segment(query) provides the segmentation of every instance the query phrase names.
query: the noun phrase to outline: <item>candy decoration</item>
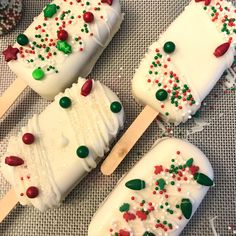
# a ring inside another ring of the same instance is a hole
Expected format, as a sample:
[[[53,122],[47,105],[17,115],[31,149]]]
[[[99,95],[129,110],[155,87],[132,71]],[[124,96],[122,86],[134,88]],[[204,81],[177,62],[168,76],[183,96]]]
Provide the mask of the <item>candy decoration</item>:
[[[38,68],[34,70],[32,74],[33,78],[36,80],[42,80],[45,75],[44,71],[40,68]]]
[[[163,89],[159,89],[156,93],[156,96],[157,100],[162,101],[166,100],[168,96],[168,95],[167,91]]]
[[[113,1],[114,0],[101,0],[102,3],[106,3],[110,5],[112,5]]]
[[[193,158],[191,158],[187,160],[186,165],[188,167],[192,166],[193,162]]]
[[[71,105],[71,99],[70,98],[65,96],[66,97],[62,97],[59,101],[59,105],[63,108],[65,108],[65,109],[70,107]]]
[[[57,35],[58,39],[63,41],[67,40],[68,36],[68,32],[65,30],[61,30],[59,31],[58,31]]]
[[[136,214],[138,218],[142,221],[145,221],[147,218],[147,214],[143,211],[137,211]]]
[[[5,61],[8,62],[12,60],[17,60],[17,54],[19,53],[19,49],[15,48],[13,48],[10,44],[7,49],[3,51],[3,54],[5,58]]]
[[[192,174],[193,175],[194,175],[198,172],[199,168],[198,166],[193,165],[189,167],[189,169]]]
[[[156,235],[150,232],[146,231],[143,235],[144,236],[154,236]]]
[[[136,215],[132,213],[128,212],[126,212],[123,214],[123,218],[127,221],[126,222],[132,221],[130,220],[135,220],[136,219]]]
[[[117,101],[113,102],[112,102],[110,106],[110,110],[114,113],[119,113],[121,111],[122,107],[121,103]]]
[[[28,37],[24,34],[19,34],[17,37],[17,43],[23,46],[28,44],[29,42],[29,41]]]
[[[29,145],[33,143],[34,143],[35,138],[33,134],[29,133],[25,133],[22,137],[22,141],[26,144]]]
[[[205,0],[205,6],[206,6],[210,5],[211,1],[212,0]]]
[[[205,186],[212,186],[214,184],[212,180],[206,175],[202,173],[196,173],[194,176],[194,178],[196,181],[198,183]]]
[[[126,203],[124,203],[119,209],[120,212],[125,212],[129,211],[130,207],[130,204]]]
[[[118,234],[118,236],[130,236],[130,233],[127,231],[121,229]]]
[[[82,158],[86,158],[89,154],[89,149],[85,146],[80,146],[77,150],[76,152],[78,157]]]
[[[24,164],[24,160],[19,157],[15,156],[9,156],[5,158],[5,164],[9,165],[10,166],[19,166],[23,164]]]
[[[72,51],[71,46],[65,41],[58,41],[57,44],[57,46],[56,46],[58,50],[64,52],[66,54],[70,54]]]
[[[26,192],[27,197],[30,198],[35,198],[39,195],[39,191],[37,187],[32,186],[28,188]]]
[[[175,51],[175,47],[176,47],[174,43],[171,41],[169,41],[165,43],[163,49],[165,52],[169,54],[174,52]]]
[[[83,15],[83,18],[86,23],[90,23],[93,22],[94,18],[94,17],[93,13],[89,12],[85,12]]]
[[[131,180],[127,182],[126,182],[125,186],[130,189],[135,190],[140,190],[144,189],[146,185],[145,182],[145,181],[138,179],[134,179],[132,180]]]
[[[182,199],[180,207],[182,212],[182,213],[186,219],[190,219],[190,218],[192,214],[192,204],[190,200],[186,198]]]
[[[90,79],[86,81],[83,85],[81,89],[81,95],[85,96],[89,95],[92,89],[93,83],[94,82]]]
[[[56,4],[48,4],[44,10],[43,9],[44,15],[44,17],[49,18],[50,18],[55,14],[56,14],[58,8]]]
[[[156,175],[161,173],[163,170],[163,169],[162,165],[158,165],[160,166],[155,166],[155,171],[154,172]]]
[[[224,43],[219,46],[215,49],[214,54],[217,58],[223,56],[228,50],[230,46],[230,44],[231,43],[227,42],[225,43]]]
[[[201,2],[206,0],[195,0],[195,2]]]
[[[166,183],[164,179],[162,178],[158,180],[157,181],[158,185],[161,191],[162,190],[165,188]]]

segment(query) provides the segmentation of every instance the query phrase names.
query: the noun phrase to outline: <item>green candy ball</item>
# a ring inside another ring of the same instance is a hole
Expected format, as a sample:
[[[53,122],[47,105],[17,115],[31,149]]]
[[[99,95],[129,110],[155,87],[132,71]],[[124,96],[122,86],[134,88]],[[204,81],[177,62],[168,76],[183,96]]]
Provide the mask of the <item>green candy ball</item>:
[[[176,47],[174,43],[170,41],[169,41],[165,43],[163,49],[165,52],[169,54],[174,52],[175,51],[175,47]]]
[[[44,71],[40,68],[38,68],[34,70],[32,74],[33,78],[36,80],[42,80],[45,75]]]
[[[122,107],[121,103],[117,101],[116,101],[112,103],[111,102],[110,108],[113,113],[119,113],[121,111]]]
[[[17,43],[21,45],[22,46],[26,45],[30,42],[29,41],[28,37],[24,34],[19,34],[17,37]]]
[[[68,97],[62,97],[59,102],[60,106],[63,108],[69,108],[71,105],[71,99]]]
[[[156,93],[156,96],[157,100],[162,101],[166,100],[168,96],[168,95],[167,91],[163,89],[159,89]]]
[[[86,158],[89,154],[89,149],[85,146],[80,146],[77,150],[76,152],[78,157],[82,158]]]
[[[56,4],[49,4],[47,5],[46,6],[44,10],[43,9],[44,13],[44,17],[49,18],[53,17],[54,14],[56,14],[57,10],[58,9]]]

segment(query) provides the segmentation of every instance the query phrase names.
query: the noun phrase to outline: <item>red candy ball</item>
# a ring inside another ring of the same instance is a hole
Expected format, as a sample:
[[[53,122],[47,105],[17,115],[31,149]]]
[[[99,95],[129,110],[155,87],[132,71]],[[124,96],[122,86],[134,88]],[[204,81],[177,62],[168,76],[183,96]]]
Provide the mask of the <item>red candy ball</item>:
[[[67,40],[68,36],[68,32],[64,30],[60,30],[57,35],[59,40],[63,40],[63,41]]]
[[[89,12],[85,12],[83,15],[83,18],[86,23],[90,23],[94,20],[94,16],[93,13]]]
[[[22,137],[22,141],[26,144],[28,145],[33,143],[35,139],[34,135],[30,133],[25,133]]]
[[[32,186],[28,188],[26,192],[27,197],[30,198],[35,198],[39,195],[39,191],[37,187]]]

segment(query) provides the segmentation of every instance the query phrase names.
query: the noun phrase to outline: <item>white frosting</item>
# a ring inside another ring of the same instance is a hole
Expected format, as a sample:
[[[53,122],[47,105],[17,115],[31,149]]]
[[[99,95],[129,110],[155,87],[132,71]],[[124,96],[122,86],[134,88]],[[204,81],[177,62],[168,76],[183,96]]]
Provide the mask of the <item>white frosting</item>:
[[[123,126],[124,120],[124,113],[123,109],[118,113],[114,113],[109,109],[112,102],[116,101],[120,102],[118,97],[108,88],[97,81],[93,81],[93,85],[91,93],[87,96],[80,95],[81,88],[86,80],[80,77],[77,84],[73,84],[72,88],[66,89],[65,93],[61,93],[55,97],[55,101],[48,106],[40,115],[36,115],[31,119],[26,127],[22,128],[22,132],[16,137],[12,137],[9,142],[7,153],[2,157],[1,170],[6,178],[13,186],[21,204],[31,204],[42,211],[59,205],[60,203],[67,195],[81,180],[84,176],[94,168],[108,150],[110,144]],[[13,167],[5,164],[5,156],[20,156],[24,161],[24,165]],[[25,193],[29,186],[36,186],[39,190],[39,196],[33,199],[29,199]],[[35,142],[28,146],[21,141],[23,133],[32,133],[35,137]],[[79,158],[76,153],[77,148],[83,145],[87,146],[89,150],[89,156],[85,158]],[[72,102],[71,107],[64,109],[59,104],[59,99],[65,96],[69,97]],[[19,195],[24,192],[24,196]]]
[[[192,216],[204,197],[209,187],[203,186],[197,183],[190,172],[188,167],[183,170],[181,180],[178,181],[179,174],[175,174],[175,179],[172,178],[172,174],[168,173],[165,168],[170,169],[171,165],[179,166],[185,164],[188,159],[193,158],[193,165],[198,166],[200,172],[206,175],[213,180],[213,171],[211,165],[206,157],[198,148],[186,141],[173,138],[165,138],[158,141],[152,148],[128,173],[118,184],[102,205],[93,218],[88,230],[88,236],[93,236],[100,235],[107,236],[114,235],[122,230],[128,232],[130,236],[143,236],[146,231],[151,232],[155,235],[170,235],[175,236],[179,235],[188,222],[182,214],[180,209],[175,206],[180,203],[183,198],[188,198],[192,204]],[[140,179],[145,181],[146,185],[144,189],[136,191],[130,189],[125,186],[126,182],[133,179]],[[118,209],[125,203],[129,203],[129,208],[128,213],[133,214],[137,217],[127,222],[123,217],[124,213]],[[157,189],[156,194],[152,194],[156,186],[155,182],[162,177],[166,182],[165,191],[161,195]],[[148,211],[153,205],[154,208],[147,216],[146,220],[141,220],[137,215],[137,211],[143,210]],[[166,228],[170,223],[173,229],[165,231],[161,228],[156,228],[158,218],[162,222],[167,221]],[[162,165],[163,171],[157,174],[154,173],[155,167]],[[173,214],[168,213],[167,209],[173,210]],[[175,181],[175,185],[171,185],[171,181]],[[140,204],[144,199],[145,201],[142,206]],[[167,193],[168,198],[164,197]],[[183,218],[178,219],[179,215]],[[179,155],[176,151],[180,151]],[[187,176],[187,180],[183,179]],[[177,190],[181,187],[181,191]],[[168,205],[164,204],[168,201]],[[172,159],[176,160],[173,163]],[[133,196],[135,199],[131,200]],[[160,207],[162,204],[163,208]]]
[[[69,1],[55,0],[50,4],[55,4],[60,7],[52,18],[48,18],[45,22],[43,12],[38,16],[24,33],[29,38],[30,42],[27,46],[20,46],[17,42],[14,46],[24,51],[24,56],[22,59],[21,54],[17,55],[17,61],[12,60],[8,63],[13,72],[19,77],[27,81],[28,85],[40,95],[47,99],[53,99],[58,93],[63,91],[73,83],[79,76],[86,77],[91,71],[94,65],[103,51],[109,43],[114,35],[118,31],[123,18],[119,0],[113,0],[112,6],[99,0],[83,0],[79,1],[73,0]],[[66,41],[72,47],[72,53],[68,55],[60,51],[54,46],[49,44],[57,43],[58,39],[57,32],[62,25],[62,21],[66,21],[64,30],[68,31],[69,37]],[[32,72],[39,67],[46,73],[42,80],[35,80],[32,75]],[[83,11],[89,11],[93,13],[94,19],[92,23],[86,23],[83,19]],[[49,52],[53,54],[47,60],[48,51],[47,53],[44,48],[38,48],[32,43],[34,41],[42,45],[44,44],[51,49]],[[70,9],[70,14],[66,13],[63,20],[60,19],[63,11],[67,12]],[[35,54],[26,51],[32,49],[29,47],[34,47]],[[88,29],[88,34],[85,30],[84,24],[86,24]],[[42,55],[45,59],[41,60],[38,55]],[[36,38],[35,35],[41,35],[41,38]],[[47,41],[42,42],[40,41],[47,38]],[[34,29],[40,25],[41,28]],[[69,5],[71,1],[74,5]],[[58,55],[53,55],[54,51]],[[76,41],[75,38],[81,38]],[[85,4],[89,1],[89,5]],[[47,24],[44,27],[43,23]],[[101,10],[94,10],[98,8]]]
[[[224,15],[228,15],[228,19],[236,17],[232,3],[221,1],[212,0],[210,5],[204,11],[204,1],[197,3],[193,0],[177,18],[160,37],[158,41],[151,45],[148,52],[145,56],[135,74],[132,82],[133,90],[133,94],[140,103],[151,106],[160,113],[164,120],[178,124],[185,121],[198,110],[203,100],[209,93],[225,70],[230,67],[234,59],[236,36],[235,32],[233,31],[236,27],[229,27],[230,33],[221,32],[223,25],[222,19],[224,19]],[[229,37],[232,37],[232,42],[229,50],[223,56],[216,58],[213,53],[218,46],[228,41]],[[167,100],[162,102],[156,99],[156,92],[163,88],[170,91]],[[178,105],[172,104],[171,99],[174,84],[178,85],[181,98],[174,101],[178,101]],[[172,54],[165,53],[163,49],[164,44],[169,41],[175,42],[176,48]],[[212,22],[212,6],[220,13],[218,19]],[[184,97],[186,98],[191,94],[194,99],[194,104],[190,104],[189,100],[183,101]],[[180,83],[175,83],[175,78],[170,78],[170,71],[176,74]],[[185,83],[190,90],[184,96],[182,90]],[[154,58],[157,54],[156,48],[163,57]],[[154,61],[158,66],[153,66]],[[230,11],[225,9],[226,5]],[[222,7],[222,12],[218,9]],[[163,68],[166,63],[167,68]],[[171,84],[168,80],[172,80]]]

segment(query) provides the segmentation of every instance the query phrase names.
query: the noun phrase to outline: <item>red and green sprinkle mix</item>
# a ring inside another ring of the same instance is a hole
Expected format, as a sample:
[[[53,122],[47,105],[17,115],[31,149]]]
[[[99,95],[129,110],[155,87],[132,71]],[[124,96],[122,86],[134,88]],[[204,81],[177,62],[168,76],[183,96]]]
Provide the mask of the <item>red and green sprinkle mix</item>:
[[[182,190],[183,186],[200,184],[198,185],[212,186],[213,184],[212,180],[207,176],[199,172],[200,168],[194,164],[194,159],[191,157],[184,159],[181,152],[177,150],[172,159],[168,168],[161,165],[154,166],[150,182],[145,188],[147,192],[140,194],[138,193],[143,190],[138,189],[134,192],[131,188],[130,193],[129,201],[127,201],[118,207],[120,213],[123,221],[130,225],[129,229],[125,228],[120,228],[121,223],[116,223],[115,219],[113,220],[114,224],[108,229],[111,236],[132,235],[136,232],[131,231],[133,224],[131,223],[135,221],[136,225],[138,220],[144,227],[143,235],[157,235],[154,233],[167,233],[173,231],[178,228],[177,221],[180,221],[184,218],[189,219],[192,214],[192,206],[191,193]],[[131,181],[140,181],[138,178]]]

